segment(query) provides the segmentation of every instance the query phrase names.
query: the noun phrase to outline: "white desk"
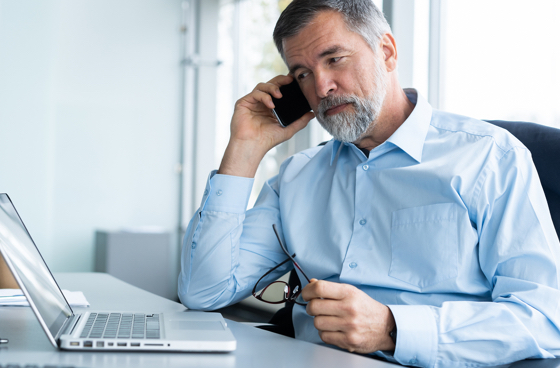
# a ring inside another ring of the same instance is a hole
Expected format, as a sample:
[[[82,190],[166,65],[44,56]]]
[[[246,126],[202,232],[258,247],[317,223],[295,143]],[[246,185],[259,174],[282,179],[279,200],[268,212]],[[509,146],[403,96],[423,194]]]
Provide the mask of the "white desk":
[[[222,368],[235,367],[249,368],[254,367],[264,367],[268,368],[283,367],[291,368],[302,367],[363,367],[394,368],[400,366],[289,338],[232,321],[227,322],[239,343],[236,352],[224,354],[115,352],[71,352],[57,350],[50,344],[30,308],[26,307],[0,307],[0,337],[10,339],[9,345],[0,345],[0,365],[14,363],[23,365],[28,364],[87,367],[182,367],[218,367]],[[63,289],[83,291],[91,305],[91,309],[104,309],[128,311],[144,310],[157,312],[176,311],[186,311],[184,306],[145,291],[102,273],[63,273],[54,275]],[[551,360],[522,361],[499,368],[560,368],[560,358]]]
[[[26,307],[0,307],[0,337],[9,339],[10,343],[0,346],[0,364],[16,363],[21,364],[53,365],[83,367],[218,367],[222,368],[233,367],[268,367],[397,367],[395,365],[282,336],[229,320],[228,325],[239,343],[236,352],[221,354],[177,353],[106,352],[72,352],[56,350],[49,342],[30,308]],[[102,310],[106,309],[128,311],[142,310],[158,312],[187,310],[183,305],[163,298],[135,287],[104,273],[60,273],[55,276],[61,287],[68,290],[83,291],[90,304],[92,309]]]

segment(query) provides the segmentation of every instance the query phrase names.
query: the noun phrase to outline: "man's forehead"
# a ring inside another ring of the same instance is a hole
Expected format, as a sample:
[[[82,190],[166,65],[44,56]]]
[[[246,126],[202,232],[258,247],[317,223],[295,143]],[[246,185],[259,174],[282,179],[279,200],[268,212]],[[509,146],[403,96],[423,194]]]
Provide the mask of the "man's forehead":
[[[347,45],[335,43],[331,45],[326,45],[322,48],[318,48],[313,55],[313,59],[318,60],[340,53],[349,51]],[[289,71],[292,74],[299,68],[305,67],[306,66],[297,61],[291,60],[286,55],[286,61],[288,65]],[[295,57],[294,60],[299,58]]]
[[[320,13],[306,26],[297,34],[282,41],[284,52],[288,67],[292,68],[293,59],[299,59],[302,57],[309,57],[317,59],[348,48],[348,42],[354,32],[349,31],[342,17],[339,13],[332,11],[326,11]]]

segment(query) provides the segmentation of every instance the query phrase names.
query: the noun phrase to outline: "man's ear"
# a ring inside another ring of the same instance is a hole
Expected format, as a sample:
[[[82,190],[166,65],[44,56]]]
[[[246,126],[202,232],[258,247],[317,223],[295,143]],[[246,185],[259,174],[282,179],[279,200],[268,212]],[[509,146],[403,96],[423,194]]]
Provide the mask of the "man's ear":
[[[384,57],[385,64],[388,72],[391,72],[395,70],[397,66],[397,48],[396,43],[394,38],[391,33],[387,33],[382,36],[380,47],[381,46]]]

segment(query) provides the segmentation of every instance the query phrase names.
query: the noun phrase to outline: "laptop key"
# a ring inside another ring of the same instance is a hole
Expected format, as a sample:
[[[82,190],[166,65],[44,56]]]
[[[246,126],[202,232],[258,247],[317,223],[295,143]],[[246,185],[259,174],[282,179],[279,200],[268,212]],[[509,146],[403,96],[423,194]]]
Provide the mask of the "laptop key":
[[[159,314],[147,314],[138,313],[134,314],[128,313],[123,314],[117,313],[102,313],[98,314],[92,313],[88,319],[81,335],[82,338],[117,338],[122,339],[127,338],[142,339],[146,338],[153,339],[160,339],[160,334]]]
[[[80,336],[80,338],[84,338],[88,337],[89,334],[92,327],[97,316],[97,314],[95,313],[91,313],[87,320],[83,330]]]

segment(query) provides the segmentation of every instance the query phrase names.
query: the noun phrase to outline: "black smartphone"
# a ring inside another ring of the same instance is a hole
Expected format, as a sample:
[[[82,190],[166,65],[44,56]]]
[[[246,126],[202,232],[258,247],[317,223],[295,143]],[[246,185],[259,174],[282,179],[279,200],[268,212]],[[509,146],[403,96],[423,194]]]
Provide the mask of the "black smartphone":
[[[282,94],[282,98],[278,99],[271,97],[275,106],[273,112],[281,125],[285,127],[297,120],[307,112],[311,110],[310,106],[299,86],[299,85],[295,79],[292,83],[279,87]]]

